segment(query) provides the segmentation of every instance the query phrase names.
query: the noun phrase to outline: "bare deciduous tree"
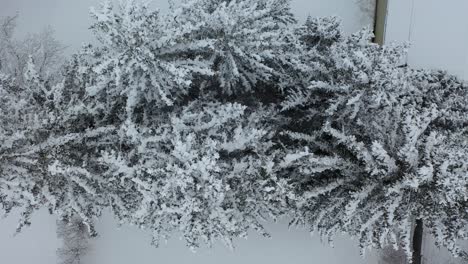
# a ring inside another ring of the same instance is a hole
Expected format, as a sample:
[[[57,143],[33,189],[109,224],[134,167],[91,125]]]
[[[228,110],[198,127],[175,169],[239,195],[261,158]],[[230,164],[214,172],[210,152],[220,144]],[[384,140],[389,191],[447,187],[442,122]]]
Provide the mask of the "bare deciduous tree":
[[[5,61],[7,54],[7,50],[12,47],[8,47],[10,45],[13,33],[16,26],[16,21],[17,15],[15,16],[8,16],[0,20],[0,70],[6,65],[6,61]]]
[[[72,217],[71,219],[57,220],[57,237],[62,240],[62,247],[57,250],[58,260],[59,258],[59,264],[82,264],[82,258],[89,250],[89,242],[90,234],[87,226],[80,217]]]
[[[405,252],[401,249],[396,250],[393,246],[387,246],[382,250],[381,257],[379,264],[406,264],[407,260]]]
[[[17,39],[13,37],[16,27],[16,23],[18,15],[14,16],[10,16],[0,19],[0,70],[5,73],[9,74],[14,77],[17,83],[21,84],[24,80],[24,73],[30,56],[32,57],[40,77],[45,80],[50,80],[56,78],[57,74],[63,61],[63,52],[65,48],[55,37],[53,28],[47,26],[41,33],[29,34],[23,39]]]
[[[377,0],[355,0],[355,1],[362,13],[361,19],[364,24],[368,24],[373,22],[375,16],[375,12]]]

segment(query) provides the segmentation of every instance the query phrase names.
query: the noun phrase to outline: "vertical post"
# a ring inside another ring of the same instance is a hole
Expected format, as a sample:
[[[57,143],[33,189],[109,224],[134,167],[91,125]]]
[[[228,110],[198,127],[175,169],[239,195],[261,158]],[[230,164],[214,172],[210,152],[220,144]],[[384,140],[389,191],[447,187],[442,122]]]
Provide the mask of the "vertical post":
[[[413,236],[412,243],[413,253],[412,260],[412,264],[422,264],[422,252],[423,232],[423,220],[419,219],[417,220],[416,221]]]
[[[374,41],[376,43],[382,45],[384,44],[385,36],[386,21],[387,17],[388,4],[388,0],[376,0],[375,16],[374,21],[374,36],[375,34]]]

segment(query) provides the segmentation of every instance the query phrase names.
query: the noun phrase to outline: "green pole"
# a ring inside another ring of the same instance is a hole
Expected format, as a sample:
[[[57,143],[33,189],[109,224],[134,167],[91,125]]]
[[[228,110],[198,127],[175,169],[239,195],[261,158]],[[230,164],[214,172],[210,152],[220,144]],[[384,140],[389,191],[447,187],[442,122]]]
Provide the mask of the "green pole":
[[[374,21],[374,36],[375,34],[374,42],[378,44],[382,45],[384,44],[385,36],[386,20],[387,16],[388,4],[388,0],[376,0],[375,18]]]

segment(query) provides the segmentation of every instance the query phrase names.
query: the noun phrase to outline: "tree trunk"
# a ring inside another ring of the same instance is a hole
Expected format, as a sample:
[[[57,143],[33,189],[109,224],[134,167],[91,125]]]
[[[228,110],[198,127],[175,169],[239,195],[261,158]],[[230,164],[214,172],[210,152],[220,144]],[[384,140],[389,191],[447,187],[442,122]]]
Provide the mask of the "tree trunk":
[[[421,219],[417,219],[419,220],[416,220],[415,227],[413,235],[413,240],[412,245],[413,251],[412,260],[412,264],[422,264],[422,252],[423,232],[423,222]]]

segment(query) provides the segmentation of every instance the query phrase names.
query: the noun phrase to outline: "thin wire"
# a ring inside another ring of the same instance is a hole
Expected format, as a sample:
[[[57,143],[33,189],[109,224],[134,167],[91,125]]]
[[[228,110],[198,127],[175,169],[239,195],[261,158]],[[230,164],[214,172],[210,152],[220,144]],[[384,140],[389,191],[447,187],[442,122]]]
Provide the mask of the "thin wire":
[[[389,1],[391,0],[387,1],[386,0],[385,13],[384,20],[385,18],[384,25],[384,29],[382,42],[385,43],[386,43],[385,41],[386,39],[387,25],[389,13]]]
[[[412,35],[414,23],[414,12],[415,0],[412,0],[411,14],[410,21],[410,25],[408,35],[408,41],[410,44],[411,46]],[[406,56],[406,64],[408,64],[409,56],[409,52]]]

